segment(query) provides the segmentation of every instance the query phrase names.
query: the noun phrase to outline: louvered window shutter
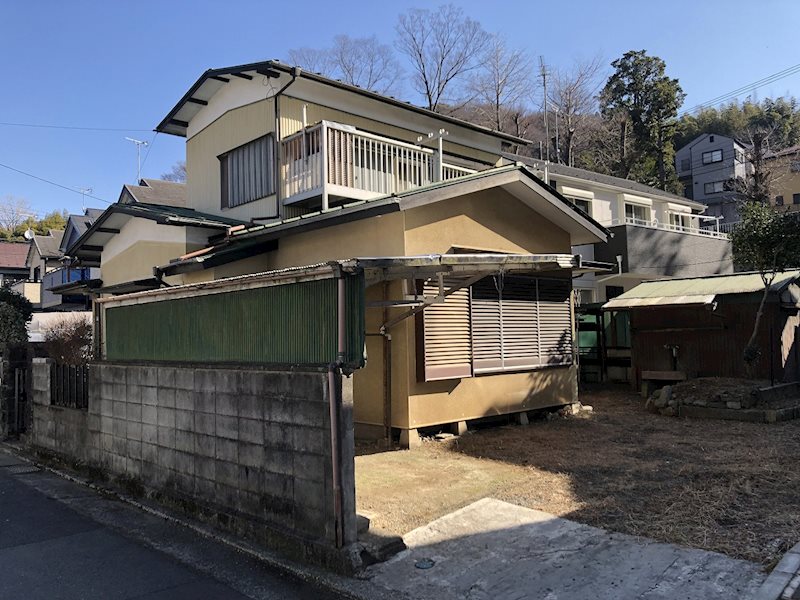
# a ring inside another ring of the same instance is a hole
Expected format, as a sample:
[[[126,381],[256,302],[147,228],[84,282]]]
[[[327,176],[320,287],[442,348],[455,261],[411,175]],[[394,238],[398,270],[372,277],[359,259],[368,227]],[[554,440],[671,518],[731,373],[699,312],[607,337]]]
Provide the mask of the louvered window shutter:
[[[546,279],[539,279],[539,328],[541,339],[542,365],[551,365],[572,364],[572,347],[573,349],[571,314],[570,289],[570,282],[566,280]]]
[[[463,288],[446,297],[444,302],[431,305],[422,312],[424,332],[424,377],[426,381],[468,377],[472,377],[472,362],[470,336],[470,300],[468,288]],[[439,293],[438,286],[424,286],[425,296],[434,296]],[[445,280],[445,286],[449,287],[457,282]]]
[[[475,373],[488,372],[500,370],[503,366],[502,329],[501,323],[502,317],[499,292],[496,285],[494,277],[487,277],[472,286],[472,297],[471,310],[473,361]]]
[[[517,369],[537,366],[541,364],[540,357],[537,299],[537,279],[516,277],[505,279],[501,292],[502,320],[503,364],[504,369]]]
[[[275,148],[274,137],[271,133],[232,150],[220,157],[222,185],[222,208],[234,207],[266,197],[275,193]]]

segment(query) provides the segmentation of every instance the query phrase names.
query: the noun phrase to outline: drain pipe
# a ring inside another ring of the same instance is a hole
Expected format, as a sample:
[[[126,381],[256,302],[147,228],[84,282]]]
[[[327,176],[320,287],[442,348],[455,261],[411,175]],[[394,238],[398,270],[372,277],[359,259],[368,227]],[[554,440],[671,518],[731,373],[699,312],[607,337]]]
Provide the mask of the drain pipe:
[[[343,509],[341,479],[340,422],[340,414],[341,400],[340,391],[337,387],[337,377],[341,380],[341,367],[344,362],[346,354],[346,294],[345,281],[340,266],[336,263],[335,270],[335,277],[337,284],[337,350],[336,361],[329,365],[328,374],[328,386],[330,421],[332,473],[336,548],[343,548]]]
[[[276,150],[275,154],[276,166],[275,173],[280,173],[280,168],[283,156],[282,147],[282,134],[280,124],[280,98],[284,91],[290,87],[300,76],[303,70],[298,66],[293,66],[291,73],[291,80],[284,85],[273,95],[274,101],[274,111],[275,121],[274,126]],[[276,175],[275,179],[277,183],[276,192],[276,214],[272,216],[254,217],[250,218],[252,223],[262,220],[271,220],[280,217],[282,213],[281,206],[282,198],[280,177]]]

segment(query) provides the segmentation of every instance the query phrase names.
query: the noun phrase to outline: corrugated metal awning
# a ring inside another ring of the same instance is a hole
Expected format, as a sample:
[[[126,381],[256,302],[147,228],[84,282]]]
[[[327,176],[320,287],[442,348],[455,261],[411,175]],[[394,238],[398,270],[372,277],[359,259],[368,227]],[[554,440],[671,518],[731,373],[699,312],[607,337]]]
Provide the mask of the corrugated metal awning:
[[[611,300],[601,307],[605,310],[621,309],[625,308],[679,305],[707,305],[712,303],[717,295],[709,294],[707,295],[662,296],[658,297],[632,298],[618,297]]]

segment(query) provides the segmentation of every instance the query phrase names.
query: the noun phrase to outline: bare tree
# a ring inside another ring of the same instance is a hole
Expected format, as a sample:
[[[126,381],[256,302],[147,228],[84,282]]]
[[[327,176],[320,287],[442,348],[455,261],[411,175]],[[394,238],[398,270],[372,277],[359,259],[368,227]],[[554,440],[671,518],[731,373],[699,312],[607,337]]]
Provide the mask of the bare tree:
[[[402,74],[402,69],[390,46],[380,43],[376,36],[361,38],[352,38],[346,35],[339,35],[334,38],[332,56],[342,80],[348,83],[383,94],[396,93],[399,81]]]
[[[498,131],[519,134],[526,111],[524,106],[529,103],[534,89],[534,83],[532,79],[533,67],[530,57],[525,50],[509,49],[504,40],[498,35],[493,35],[489,43],[488,51],[481,67],[472,77],[469,87],[472,92],[476,109],[484,124]]]
[[[6,195],[0,203],[0,228],[13,236],[14,231],[29,219],[34,218],[35,220],[36,215],[27,199],[10,195]]]
[[[162,174],[160,179],[167,181],[179,183],[186,183],[186,165],[185,161],[178,161],[172,166],[170,171]]]
[[[441,6],[434,11],[427,9],[413,9],[399,16],[397,26],[397,48],[408,57],[414,72],[413,83],[415,90],[423,96],[429,109],[439,111],[446,105],[458,104],[459,85],[466,84],[466,77],[479,67],[492,36],[485,32],[480,23],[466,16],[461,8],[449,4]]]
[[[588,136],[584,135],[589,122],[597,112],[597,103],[596,96],[600,86],[599,76],[602,64],[599,57],[591,60],[575,63],[571,69],[555,71],[551,79],[551,86],[548,92],[549,99],[555,108],[558,127],[561,132],[558,157],[558,161],[574,167],[576,146]]]
[[[346,35],[338,35],[334,38],[332,47],[319,49],[301,48],[288,51],[291,62],[311,71],[354,85],[383,94],[397,93],[402,73],[402,69],[390,46],[381,43],[376,36],[360,38],[352,38]]]
[[[302,48],[290,49],[288,52],[288,57],[291,64],[299,66],[308,71],[321,74],[328,77],[335,77],[334,70],[335,66],[331,58],[330,48],[320,48],[300,47]]]

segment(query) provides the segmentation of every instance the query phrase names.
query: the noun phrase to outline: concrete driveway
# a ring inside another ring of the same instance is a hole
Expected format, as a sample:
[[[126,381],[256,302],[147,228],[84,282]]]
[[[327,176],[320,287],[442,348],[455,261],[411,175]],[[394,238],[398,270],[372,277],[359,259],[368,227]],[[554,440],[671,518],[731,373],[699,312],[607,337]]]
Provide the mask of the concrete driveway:
[[[487,498],[443,517],[404,536],[408,549],[388,562],[370,567],[369,574],[374,584],[388,589],[401,591],[414,598],[489,600],[595,600],[600,599],[683,600],[746,599],[756,591],[766,577],[757,564],[729,558],[720,554],[632,537],[577,523],[542,512]]]

